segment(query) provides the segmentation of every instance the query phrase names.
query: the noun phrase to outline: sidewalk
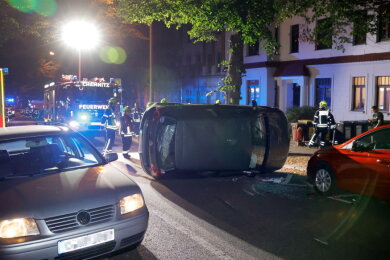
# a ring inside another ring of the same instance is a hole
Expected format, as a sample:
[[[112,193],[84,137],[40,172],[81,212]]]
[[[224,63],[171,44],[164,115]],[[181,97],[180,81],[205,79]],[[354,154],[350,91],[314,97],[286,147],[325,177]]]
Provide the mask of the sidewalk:
[[[288,156],[286,162],[284,166],[280,171],[283,171],[301,175],[306,175],[306,170],[307,164],[310,158],[318,149],[316,148],[311,148],[304,146],[298,146],[296,142],[292,141],[290,143],[290,147]]]

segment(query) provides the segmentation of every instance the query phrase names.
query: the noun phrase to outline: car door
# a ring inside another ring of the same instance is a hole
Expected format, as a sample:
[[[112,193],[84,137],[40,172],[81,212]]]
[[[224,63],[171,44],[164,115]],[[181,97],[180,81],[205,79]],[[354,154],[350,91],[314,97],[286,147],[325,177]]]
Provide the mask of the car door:
[[[363,193],[370,196],[374,195],[378,197],[383,197],[387,194],[390,195],[388,190],[390,186],[390,161],[389,155],[390,147],[390,128],[385,128],[371,132],[355,140],[346,147],[348,149],[340,149],[341,153],[337,169],[338,181],[339,186],[354,192]],[[352,148],[355,142],[364,147],[369,147],[362,150],[354,149]]]
[[[389,128],[379,129],[372,133],[372,138],[374,145],[373,150],[369,152],[369,162],[375,170],[378,176],[377,184],[375,191],[375,196],[385,199],[390,199],[390,126]]]
[[[358,193],[362,193],[370,182],[373,175],[374,169],[373,170],[369,163],[370,158],[368,152],[359,151],[355,151],[352,149],[352,145],[351,145],[345,149],[340,149],[338,153],[332,157],[334,168],[337,178],[337,183],[340,188],[354,192]]]

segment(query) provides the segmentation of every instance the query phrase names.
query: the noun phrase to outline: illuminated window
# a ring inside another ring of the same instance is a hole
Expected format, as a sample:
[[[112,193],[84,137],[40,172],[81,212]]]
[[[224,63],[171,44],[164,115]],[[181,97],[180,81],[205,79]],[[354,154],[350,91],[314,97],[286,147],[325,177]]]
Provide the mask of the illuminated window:
[[[377,91],[377,105],[379,109],[380,110],[385,111],[389,111],[390,109],[390,77],[388,76],[379,76],[381,77],[377,77],[377,87],[376,85]]]
[[[331,108],[331,78],[318,78],[316,79],[315,80],[315,103],[318,104],[319,104],[320,101],[326,101],[329,108],[330,106]]]
[[[254,100],[259,104],[260,100],[260,91],[259,80],[247,80],[247,104],[251,104],[251,101]]]
[[[352,85],[353,91],[352,110],[360,111],[364,109],[366,97],[366,92],[365,90],[366,86],[366,82],[365,77],[353,77]]]

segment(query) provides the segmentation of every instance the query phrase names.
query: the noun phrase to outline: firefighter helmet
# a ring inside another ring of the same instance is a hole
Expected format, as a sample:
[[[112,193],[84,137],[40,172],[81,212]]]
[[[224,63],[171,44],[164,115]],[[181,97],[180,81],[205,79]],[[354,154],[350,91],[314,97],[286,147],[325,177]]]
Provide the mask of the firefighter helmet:
[[[322,108],[326,108],[327,106],[327,102],[323,100],[324,101],[320,101],[319,103],[319,107]]]
[[[123,112],[126,113],[126,112],[131,110],[132,109],[128,106],[126,106],[123,108]]]
[[[115,105],[117,103],[117,99],[113,97],[109,99],[108,102],[109,105]]]

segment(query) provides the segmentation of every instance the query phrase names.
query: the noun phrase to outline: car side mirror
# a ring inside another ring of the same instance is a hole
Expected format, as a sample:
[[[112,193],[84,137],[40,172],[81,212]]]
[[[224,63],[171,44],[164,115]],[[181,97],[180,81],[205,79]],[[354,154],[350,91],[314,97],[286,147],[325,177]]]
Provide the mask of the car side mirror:
[[[104,155],[105,160],[108,162],[116,161],[118,158],[118,154],[116,153],[108,153]]]
[[[374,144],[369,144],[358,141],[355,141],[352,146],[352,147],[351,151],[356,152],[368,152],[372,150],[373,150],[374,146]]]

